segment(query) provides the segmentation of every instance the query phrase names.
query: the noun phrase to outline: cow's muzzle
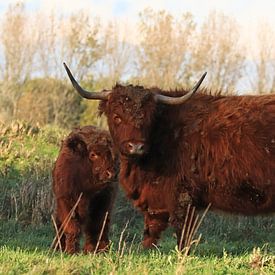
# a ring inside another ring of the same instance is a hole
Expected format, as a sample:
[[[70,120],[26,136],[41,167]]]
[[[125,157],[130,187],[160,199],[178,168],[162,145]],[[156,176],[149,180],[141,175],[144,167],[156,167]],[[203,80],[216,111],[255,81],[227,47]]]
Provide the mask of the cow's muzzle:
[[[128,142],[126,145],[126,147],[128,154],[133,155],[140,156],[144,154],[145,152],[145,144],[141,142]]]

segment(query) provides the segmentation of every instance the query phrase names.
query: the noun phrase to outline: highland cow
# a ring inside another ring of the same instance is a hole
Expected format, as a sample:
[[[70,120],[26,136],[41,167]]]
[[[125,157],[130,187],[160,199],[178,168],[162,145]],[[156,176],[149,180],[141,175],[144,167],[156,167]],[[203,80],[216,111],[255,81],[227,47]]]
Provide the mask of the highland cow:
[[[97,251],[101,251],[107,249],[109,242],[108,236],[110,221],[110,217],[117,188],[116,173],[116,163],[112,148],[111,140],[108,132],[104,131],[92,126],[85,126],[85,127],[73,130],[63,142],[53,170],[53,188],[56,204],[55,217],[58,230],[64,232],[60,239],[61,250],[71,254],[79,251],[79,238],[82,231],[85,236],[84,252],[91,252],[95,250],[97,245]],[[70,212],[76,204],[74,214]],[[103,229],[101,239],[99,239],[101,231]],[[79,203],[76,205],[79,198]]]
[[[232,96],[212,95],[205,89],[198,89],[205,75],[200,80],[190,93],[183,90],[173,91],[163,91],[157,88],[149,89],[139,86],[129,85],[125,86],[117,85],[111,90],[98,93],[83,90],[75,80],[69,70],[65,65],[68,74],[73,85],[82,97],[89,99],[100,99],[99,112],[106,115],[114,146],[120,153],[120,170],[119,181],[130,200],[144,213],[145,221],[145,227],[143,243],[145,247],[151,247],[158,242],[161,233],[170,223],[176,230],[178,244],[180,244],[182,230],[189,205],[195,206],[197,210],[202,209],[211,203],[211,209],[218,209],[233,213],[248,215],[271,213],[275,211],[275,95],[249,96]],[[201,92],[195,94],[197,90]]]

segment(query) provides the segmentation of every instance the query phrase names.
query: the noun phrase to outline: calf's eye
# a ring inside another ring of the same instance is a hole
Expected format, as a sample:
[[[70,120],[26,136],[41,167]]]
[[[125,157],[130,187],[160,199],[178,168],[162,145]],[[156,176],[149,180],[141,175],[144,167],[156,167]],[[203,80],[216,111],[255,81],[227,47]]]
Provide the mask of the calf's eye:
[[[96,159],[98,156],[95,152],[91,152],[90,155],[91,160],[92,159]]]

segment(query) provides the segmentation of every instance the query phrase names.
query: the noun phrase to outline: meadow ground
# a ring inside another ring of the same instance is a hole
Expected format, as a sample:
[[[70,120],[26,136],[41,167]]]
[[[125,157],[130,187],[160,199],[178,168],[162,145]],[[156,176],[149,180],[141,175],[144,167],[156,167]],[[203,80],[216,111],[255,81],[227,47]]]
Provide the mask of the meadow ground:
[[[120,191],[114,212],[110,235],[112,244],[109,252],[96,255],[85,255],[81,254],[72,256],[50,250],[50,246],[54,236],[54,229],[51,223],[51,215],[53,208],[51,185],[51,171],[54,160],[58,152],[60,141],[68,132],[51,127],[39,128],[24,124],[16,123],[8,127],[0,127],[0,274],[275,274],[275,217],[243,217],[217,214],[209,212],[204,219],[198,232],[202,237],[197,247],[192,250],[188,257],[176,250],[176,241],[171,228],[164,233],[159,246],[153,250],[147,251],[143,250],[140,244],[142,237],[143,225],[141,217],[125,199]]]
[[[1,222],[0,251],[0,274],[275,274],[275,237],[270,218],[247,218],[231,217],[225,218],[209,213],[201,226],[202,240],[195,250],[188,256],[179,253],[175,247],[176,243],[171,230],[167,230],[164,235],[159,247],[150,251],[144,251],[140,245],[142,224],[139,216],[125,228],[120,228],[114,223],[111,232],[112,245],[109,252],[96,255],[85,255],[81,254],[73,256],[66,255],[59,252],[54,253],[49,248],[54,236],[53,227],[49,224],[36,226],[32,225],[25,226],[13,221]]]

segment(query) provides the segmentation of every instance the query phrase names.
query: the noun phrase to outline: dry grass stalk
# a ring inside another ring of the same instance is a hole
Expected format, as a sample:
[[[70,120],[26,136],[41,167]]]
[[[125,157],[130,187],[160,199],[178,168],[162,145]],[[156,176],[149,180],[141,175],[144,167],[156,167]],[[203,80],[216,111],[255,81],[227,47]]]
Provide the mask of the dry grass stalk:
[[[251,268],[252,269],[260,274],[263,274],[263,270],[262,270],[265,266],[272,265],[274,266],[275,262],[275,256],[269,256],[264,250],[263,252],[263,248],[255,247],[254,247],[251,256],[250,254],[250,259],[249,264]]]
[[[185,218],[185,219],[181,235],[179,246],[179,250],[182,250],[182,245],[183,239],[185,232],[187,222],[189,214],[190,208],[190,204],[188,204],[186,213]]]
[[[102,237],[104,229],[106,224],[107,218],[109,213],[107,212],[106,211],[103,223],[99,236],[94,252],[94,256],[97,251]]]
[[[134,235],[131,242],[129,249],[129,254],[131,254],[133,246],[136,236],[136,234],[134,234]]]
[[[123,238],[123,236],[127,227],[129,223],[129,220],[128,220],[125,225],[120,235],[119,243],[118,252],[119,257],[122,257],[123,255],[124,248],[123,246],[125,245],[121,246]]]
[[[190,210],[191,206],[189,205],[188,205],[185,219],[183,227],[180,241],[179,246],[179,251],[184,251],[183,255],[187,256],[189,254],[190,250],[194,243],[197,246],[201,238],[201,234],[198,239],[195,240],[194,237],[196,234],[209,209],[211,205],[210,203],[205,210],[200,218],[199,219],[199,215],[195,215],[195,207],[192,207],[191,213],[190,215]],[[183,246],[183,238],[185,239],[184,244]]]
[[[60,250],[62,254],[62,251],[61,238],[59,234],[59,230],[56,223],[55,219],[54,218],[52,214],[51,217],[55,230],[57,238],[57,242]]]
[[[78,198],[78,199],[75,204],[72,208],[67,216],[61,225],[51,245],[51,250],[52,248],[54,253],[55,252],[57,248],[58,244],[57,239],[61,239],[65,231],[66,226],[67,226],[71,219],[80,201],[83,194],[84,193],[81,193]]]
[[[187,229],[186,234],[184,245],[184,247],[187,247],[188,245],[188,241],[190,238],[190,237],[192,238],[191,232],[190,229],[191,231],[191,226],[194,224],[193,219],[195,212],[195,207],[192,207],[191,215],[190,216],[190,220],[189,220]]]

